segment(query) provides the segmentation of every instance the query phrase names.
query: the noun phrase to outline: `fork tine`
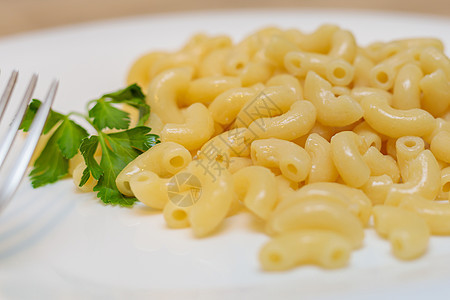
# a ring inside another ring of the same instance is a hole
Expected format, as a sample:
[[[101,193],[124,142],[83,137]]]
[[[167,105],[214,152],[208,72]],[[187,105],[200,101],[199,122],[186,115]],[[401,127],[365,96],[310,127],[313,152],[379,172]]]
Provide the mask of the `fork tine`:
[[[29,84],[25,93],[19,106],[12,122],[9,126],[9,128],[6,134],[3,138],[3,142],[0,146],[0,167],[2,166],[5,159],[16,136],[16,133],[21,123],[26,110],[26,109],[36,85],[37,79],[37,75],[33,74],[30,80]]]
[[[26,141],[18,157],[17,161],[13,164],[14,168],[8,174],[8,178],[2,183],[0,183],[0,212],[6,207],[15,191],[18,187],[24,175],[32,155],[34,151],[46,122],[52,104],[53,104],[58,86],[58,81],[53,81],[51,85],[44,101],[40,107],[30,127]]]
[[[17,71],[13,71],[11,74],[9,79],[5,90],[0,100],[0,120],[1,122],[6,106],[9,101],[16,82],[18,73]]]

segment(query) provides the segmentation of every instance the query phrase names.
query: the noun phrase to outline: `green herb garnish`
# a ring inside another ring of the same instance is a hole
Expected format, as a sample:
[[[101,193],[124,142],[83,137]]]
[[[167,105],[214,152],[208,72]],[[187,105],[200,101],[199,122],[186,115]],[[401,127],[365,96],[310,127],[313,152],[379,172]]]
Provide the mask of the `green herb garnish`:
[[[123,206],[131,206],[138,199],[123,196],[119,191],[115,183],[115,179],[124,167],[142,153],[159,142],[157,135],[150,134],[151,128],[143,126],[150,116],[150,108],[145,102],[145,97],[138,85],[134,84],[122,90],[104,95],[100,98],[89,102],[87,107],[88,115],[76,113],[62,114],[51,110],[42,134],[46,134],[54,130],[42,152],[36,160],[32,170],[29,175],[34,188],[55,182],[68,175],[69,160],[79,152],[81,153],[87,166],[83,173],[80,186],[84,185],[91,175],[98,181],[94,189],[101,200],[107,204],[117,204]],[[38,99],[33,99],[29,106],[21,126],[22,131],[27,131],[41,103]],[[135,107],[139,112],[139,118],[136,127],[130,128],[130,118],[129,113],[118,108],[116,104],[125,104]],[[96,132],[96,135],[90,135],[86,129],[70,118],[74,116],[80,116],[89,123]],[[102,154],[100,164],[93,158],[99,145]],[[115,133],[105,133],[106,129],[116,129]]]

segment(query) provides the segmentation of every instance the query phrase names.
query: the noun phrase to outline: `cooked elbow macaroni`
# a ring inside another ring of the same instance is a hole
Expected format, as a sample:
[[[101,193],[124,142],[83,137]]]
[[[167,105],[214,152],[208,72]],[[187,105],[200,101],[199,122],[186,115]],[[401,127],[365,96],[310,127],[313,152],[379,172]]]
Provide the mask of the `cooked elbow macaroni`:
[[[215,232],[227,217],[243,209],[250,212],[263,223],[271,239],[260,251],[260,262],[264,270],[285,270],[299,265],[316,264],[325,268],[343,267],[347,264],[352,250],[363,246],[364,227],[373,226],[380,235],[389,239],[395,256],[402,259],[414,259],[426,251],[430,234],[450,235],[450,60],[445,56],[442,42],[432,38],[399,40],[388,42],[377,42],[366,46],[358,45],[352,33],[333,25],[323,25],[310,34],[294,29],[265,28],[235,44],[226,36],[210,37],[203,34],[196,35],[178,53],[152,52],[139,58],[129,71],[128,82],[141,84],[146,90],[146,99],[152,110],[149,124],[161,137],[162,143],[153,147],[128,165],[116,179],[117,186],[124,195],[133,196],[150,207],[161,210],[169,228],[191,228],[198,238]],[[74,180],[77,184],[85,167],[82,162],[74,171]],[[90,180],[84,190],[91,190],[96,181]],[[190,195],[190,206],[183,201]]]

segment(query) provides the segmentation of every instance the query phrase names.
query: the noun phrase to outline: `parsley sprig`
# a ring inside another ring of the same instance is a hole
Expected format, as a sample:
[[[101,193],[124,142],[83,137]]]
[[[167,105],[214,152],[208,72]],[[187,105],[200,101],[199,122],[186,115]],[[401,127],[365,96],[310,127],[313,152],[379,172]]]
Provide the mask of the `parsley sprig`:
[[[145,102],[145,97],[138,85],[134,84],[122,90],[104,95],[98,99],[90,101],[87,108],[89,114],[85,115],[74,112],[67,114],[62,114],[51,110],[42,134],[51,134],[43,150],[35,162],[32,170],[29,175],[34,188],[55,182],[68,175],[69,165],[69,160],[80,152],[84,159],[86,166],[81,179],[80,186],[84,185],[91,176],[98,181],[93,190],[97,192],[97,197],[107,204],[117,204],[123,206],[132,206],[137,198],[126,197],[119,192],[115,183],[115,179],[124,167],[142,153],[159,142],[157,135],[150,134],[151,128],[144,126],[150,115],[150,108]],[[21,126],[22,130],[27,132],[34,117],[41,104],[39,100],[33,99],[28,108]],[[130,118],[129,113],[117,107],[117,104],[127,104],[139,110],[139,117],[136,127],[130,129]],[[89,135],[88,131],[72,119],[73,116],[79,116],[87,121],[97,133],[96,135]],[[94,156],[99,146],[101,150],[101,159],[99,163],[95,160]],[[108,128],[116,130],[112,133],[107,133]]]

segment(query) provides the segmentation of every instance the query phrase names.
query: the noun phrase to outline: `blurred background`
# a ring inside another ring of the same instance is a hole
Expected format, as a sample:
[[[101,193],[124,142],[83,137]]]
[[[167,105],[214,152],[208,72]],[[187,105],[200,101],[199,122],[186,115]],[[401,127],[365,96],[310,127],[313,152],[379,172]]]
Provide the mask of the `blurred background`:
[[[0,0],[0,36],[4,36],[27,31],[83,22],[138,15],[189,11],[249,8],[326,8],[359,9],[429,14],[450,18],[450,0],[187,0],[63,0]]]

